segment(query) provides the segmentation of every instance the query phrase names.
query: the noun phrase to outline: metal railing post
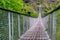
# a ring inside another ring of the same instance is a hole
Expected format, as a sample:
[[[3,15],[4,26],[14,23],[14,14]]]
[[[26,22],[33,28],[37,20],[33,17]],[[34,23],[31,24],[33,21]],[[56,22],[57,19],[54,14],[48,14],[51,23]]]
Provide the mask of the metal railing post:
[[[28,23],[28,17],[26,17],[26,30],[27,28],[26,32],[29,28],[28,27],[29,24]]]
[[[53,36],[54,37],[53,40],[56,40],[56,14],[54,14],[53,17],[53,24],[54,22],[53,27],[53,33],[54,31]]]
[[[29,28],[29,18],[27,16],[27,31]]]
[[[11,40],[11,23],[10,20],[11,22],[10,17],[10,12],[8,12],[8,21],[9,33],[9,40]]]
[[[14,40],[14,22],[13,19],[14,21],[13,16],[13,12],[12,14],[12,40]]]
[[[20,15],[18,13],[18,40],[20,39]]]
[[[52,40],[55,40],[56,28],[56,16],[55,11],[54,13],[50,15],[50,25],[49,30],[50,28],[49,32],[50,30],[49,34],[50,32],[50,36]]]
[[[51,31],[52,40],[55,40],[56,28],[56,15],[54,11],[52,15],[51,13],[51,24],[50,22],[51,26],[50,26],[52,30]],[[55,0],[51,0],[51,2],[55,2]]]
[[[25,23],[26,19],[25,21],[25,16],[23,16],[23,34],[25,31]]]

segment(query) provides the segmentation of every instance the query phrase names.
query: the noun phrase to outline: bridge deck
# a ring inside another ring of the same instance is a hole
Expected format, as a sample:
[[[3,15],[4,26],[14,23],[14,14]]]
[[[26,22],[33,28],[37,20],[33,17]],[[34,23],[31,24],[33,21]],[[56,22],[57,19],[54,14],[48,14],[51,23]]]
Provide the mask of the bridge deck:
[[[46,31],[45,31],[43,26],[42,26],[40,21],[37,22],[39,23],[37,23],[32,27],[24,34],[21,36],[20,40],[49,40],[49,37]]]

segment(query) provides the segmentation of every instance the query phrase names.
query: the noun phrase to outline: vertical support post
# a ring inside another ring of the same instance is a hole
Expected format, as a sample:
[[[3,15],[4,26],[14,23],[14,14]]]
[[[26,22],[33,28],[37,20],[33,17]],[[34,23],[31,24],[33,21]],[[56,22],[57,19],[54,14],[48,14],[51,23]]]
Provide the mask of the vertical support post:
[[[9,40],[11,40],[11,27],[10,16],[10,12],[8,12],[8,21],[9,33]]]
[[[27,16],[27,31],[29,28],[29,18]]]
[[[30,27],[30,16],[28,19],[28,30]]]
[[[39,9],[39,19],[41,19],[42,12],[42,8],[40,4]]]
[[[25,31],[25,16],[23,16],[23,34]]]
[[[55,36],[56,30],[56,16],[55,12],[50,16],[52,16],[51,19],[52,17],[51,21],[51,25],[52,31],[51,29],[52,33],[52,40],[55,40]],[[55,0],[50,0],[53,2],[55,2]]]
[[[52,40],[55,40],[56,28],[56,16],[55,11],[54,13],[50,15],[50,36]]]
[[[28,24],[27,22],[28,26],[28,30],[30,26],[30,24],[29,26],[30,20],[28,16]]]
[[[28,31],[28,17],[26,17],[26,25]]]
[[[48,15],[50,16],[49,19],[50,17],[49,24],[49,28],[48,26],[49,31],[48,32],[51,40],[52,38],[52,23],[51,25],[52,21],[52,14]]]
[[[20,15],[18,13],[18,37],[19,39],[18,40],[20,39]]]
[[[14,26],[13,21],[13,12],[12,14],[12,40],[14,40],[14,27],[13,24]]]
[[[51,15],[53,15],[53,21],[52,19],[53,22],[53,26],[52,24],[53,28],[52,35],[52,40],[55,40],[56,28],[56,16],[55,12]]]

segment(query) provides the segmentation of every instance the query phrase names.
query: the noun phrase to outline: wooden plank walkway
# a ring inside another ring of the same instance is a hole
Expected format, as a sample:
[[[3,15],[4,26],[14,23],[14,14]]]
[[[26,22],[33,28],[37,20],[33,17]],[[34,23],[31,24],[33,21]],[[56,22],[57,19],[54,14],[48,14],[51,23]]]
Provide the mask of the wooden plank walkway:
[[[49,37],[44,28],[41,24],[41,21],[38,21],[34,26],[29,29],[26,33],[21,36],[20,40],[50,40]]]

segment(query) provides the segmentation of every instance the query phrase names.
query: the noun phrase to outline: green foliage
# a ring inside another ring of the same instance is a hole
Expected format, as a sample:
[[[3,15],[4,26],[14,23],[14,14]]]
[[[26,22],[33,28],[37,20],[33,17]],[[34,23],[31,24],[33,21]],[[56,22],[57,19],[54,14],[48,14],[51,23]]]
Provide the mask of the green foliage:
[[[48,31],[48,28],[46,28],[45,31]]]
[[[53,10],[59,6],[60,6],[60,1],[55,2],[57,1],[48,3],[47,4],[46,0],[43,1],[45,2],[41,5],[43,6],[42,17],[44,17]]]
[[[38,13],[31,4],[27,3],[24,3],[23,0],[0,0],[0,7],[2,8],[6,8],[7,9],[16,11],[21,13],[22,14],[33,17],[39,17],[35,15],[37,14],[38,16]],[[30,14],[28,13],[29,11],[30,13]],[[33,15],[30,15],[31,13]]]
[[[59,30],[56,34],[56,39],[59,40],[60,40],[60,32]]]
[[[12,10],[19,11],[20,11],[23,5],[23,4],[22,0],[0,0],[0,7]]]
[[[56,39],[59,40],[60,40],[60,11],[59,9],[56,13],[56,23],[57,21],[56,26]]]
[[[33,6],[28,3],[26,3],[22,6],[24,6],[22,11],[20,11],[24,14],[28,15],[32,17],[38,17],[38,13],[34,8]]]

